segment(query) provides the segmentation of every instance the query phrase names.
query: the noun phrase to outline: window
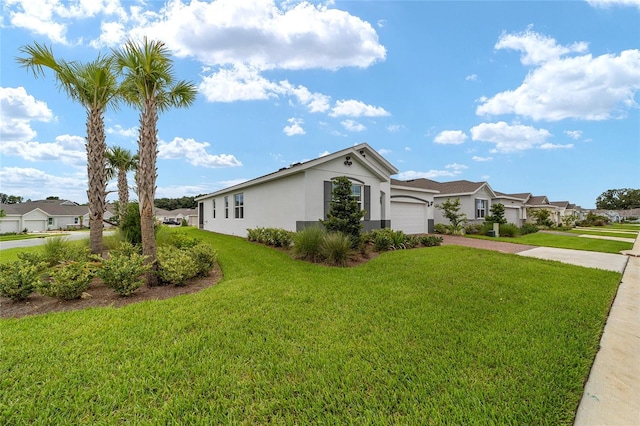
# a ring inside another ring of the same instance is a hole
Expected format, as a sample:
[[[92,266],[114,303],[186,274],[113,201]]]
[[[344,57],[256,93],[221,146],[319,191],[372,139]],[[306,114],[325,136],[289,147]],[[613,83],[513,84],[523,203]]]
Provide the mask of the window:
[[[53,219],[54,218],[50,217],[48,219],[48,225],[51,225],[49,226],[53,225]]]
[[[358,203],[358,206],[359,210],[363,210],[363,201],[362,186],[353,184],[351,188],[351,191],[354,198]]]
[[[235,218],[238,219],[242,219],[244,216],[244,210],[243,193],[239,193],[234,195],[234,204]]]
[[[214,220],[216,217],[216,201],[214,198],[212,201],[212,213]]]
[[[224,200],[225,218],[229,219],[229,211],[228,213],[229,207],[229,203],[228,196],[226,196],[225,195]]]
[[[476,199],[476,218],[485,218],[488,202],[488,200],[478,199]]]
[[[74,217],[74,224],[78,224],[79,222],[79,217]]]

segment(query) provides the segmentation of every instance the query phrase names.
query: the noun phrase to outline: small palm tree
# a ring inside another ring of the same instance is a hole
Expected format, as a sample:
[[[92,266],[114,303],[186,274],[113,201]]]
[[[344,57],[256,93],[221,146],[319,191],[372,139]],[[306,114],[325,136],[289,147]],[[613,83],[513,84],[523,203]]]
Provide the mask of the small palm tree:
[[[118,216],[121,220],[126,213],[129,199],[129,189],[127,177],[127,172],[137,169],[138,155],[133,155],[129,150],[116,146],[108,149],[106,154],[107,168],[107,181],[117,175],[118,197],[119,201],[118,210]]]
[[[90,249],[93,254],[102,254],[103,217],[105,209],[106,189],[105,155],[106,149],[106,138],[104,128],[104,113],[108,107],[117,107],[116,103],[119,87],[114,69],[114,63],[111,57],[99,56],[93,61],[87,63],[71,62],[56,59],[50,47],[35,43],[32,45],[24,46],[19,49],[26,56],[16,58],[20,65],[33,73],[35,77],[44,76],[44,68],[48,68],[54,72],[58,85],[71,99],[80,103],[85,109],[87,114],[86,127],[86,137],[89,217],[90,235]]]
[[[153,287],[158,281],[156,273],[156,247],[154,229],[154,203],[156,183],[157,137],[157,129],[158,113],[173,107],[186,107],[194,103],[197,92],[195,85],[185,81],[175,81],[172,61],[163,42],[149,41],[146,37],[141,44],[129,41],[119,50],[113,52],[118,72],[124,74],[123,88],[123,98],[127,103],[140,109],[140,126],[138,140],[138,169],[137,182],[140,207],[142,242],[143,254],[153,266],[146,274],[146,284]]]

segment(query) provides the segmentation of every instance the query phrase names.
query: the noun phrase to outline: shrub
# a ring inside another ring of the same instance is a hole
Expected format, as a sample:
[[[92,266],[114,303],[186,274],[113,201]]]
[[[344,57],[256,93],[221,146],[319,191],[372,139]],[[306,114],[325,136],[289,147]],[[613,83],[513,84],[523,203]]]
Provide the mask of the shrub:
[[[330,232],[325,234],[320,245],[320,254],[325,261],[331,265],[340,266],[345,266],[348,260],[352,245],[352,237],[339,232]]]
[[[49,279],[40,282],[37,288],[38,292],[45,296],[55,297],[63,299],[78,299],[89,286],[93,275],[90,265],[86,262],[69,261],[69,262],[62,263],[52,269],[50,275]]]
[[[420,245],[420,239],[418,236],[414,235],[405,235],[405,240],[404,242],[405,248],[409,249],[414,248]]]
[[[465,234],[476,235],[487,235],[488,231],[493,229],[492,223],[482,222],[484,223],[479,223],[467,224],[464,228]]]
[[[117,256],[121,256],[128,257],[141,254],[141,247],[137,246],[125,241],[122,241],[110,250],[110,257]]]
[[[517,226],[513,224],[508,223],[506,224],[501,224],[499,227],[499,233],[501,237],[515,237],[519,234],[519,230]]]
[[[384,229],[376,230],[372,231],[372,239],[375,251],[387,251],[393,248],[394,241],[392,236],[390,232]]]
[[[106,285],[117,293],[123,296],[129,296],[145,282],[140,276],[150,269],[151,265],[144,263],[147,257],[134,252],[125,254],[123,252],[117,253],[112,252],[111,257],[107,260],[103,260],[100,268],[96,271],[96,275],[99,276]]]
[[[423,236],[419,237],[420,241],[421,244],[426,247],[440,246],[443,241],[443,238],[441,237],[430,235],[425,235],[427,236]]]
[[[345,176],[334,178],[329,209],[326,215],[326,219],[320,221],[328,231],[340,232],[351,237],[353,248],[357,247],[362,230],[362,219],[365,215],[365,211],[360,209],[360,205],[353,193],[352,182]]]
[[[21,252],[16,254],[20,261],[31,265],[39,265],[39,270],[42,271],[48,266],[47,262],[43,253],[31,252]]]
[[[41,279],[40,278],[41,269],[46,264],[32,264],[28,262],[15,261],[7,264],[0,264],[0,296],[9,298],[16,301],[25,299],[34,291]]]
[[[249,241],[252,241],[272,246],[288,248],[293,244],[293,232],[278,228],[256,228],[254,229],[247,229],[248,233],[247,237]]]
[[[158,275],[162,283],[167,284],[174,284],[178,286],[182,286],[186,285],[186,280],[195,277],[198,273],[198,266],[195,260],[191,257],[187,251],[169,245],[158,247],[157,251],[158,269]]]
[[[204,243],[200,243],[190,249],[189,252],[196,264],[197,268],[197,272],[196,276],[204,277],[208,275],[212,271],[215,266],[217,258],[217,252],[208,244]]]
[[[190,237],[183,233],[179,232],[174,232],[167,227],[160,227],[156,233],[156,241],[158,246],[170,245],[182,249],[186,249],[194,247],[201,242],[198,238]]]
[[[529,223],[525,223],[520,229],[520,234],[523,235],[539,232],[539,228],[535,224]]]
[[[61,237],[54,237],[50,238],[47,238],[43,246],[43,257],[45,262],[50,266],[54,266],[62,262],[70,261],[81,262],[86,262],[89,257],[89,251],[87,247],[67,240]]]
[[[447,234],[447,227],[445,224],[439,223],[434,225],[434,232],[440,234]]]
[[[310,226],[301,231],[298,232],[293,235],[293,256],[298,259],[302,259],[310,261],[316,261],[320,260],[320,246],[326,231],[319,226]]]

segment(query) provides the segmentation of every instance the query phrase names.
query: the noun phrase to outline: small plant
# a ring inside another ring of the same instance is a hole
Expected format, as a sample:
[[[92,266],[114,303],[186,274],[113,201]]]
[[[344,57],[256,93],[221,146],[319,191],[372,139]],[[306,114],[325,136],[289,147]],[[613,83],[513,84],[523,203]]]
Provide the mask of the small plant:
[[[121,256],[128,257],[141,254],[141,247],[136,245],[132,245],[130,242],[122,241],[110,250],[110,254],[113,258],[113,256]]]
[[[442,211],[443,216],[449,220],[450,224],[447,228],[448,232],[454,235],[464,235],[464,224],[468,222],[466,214],[460,212],[461,208],[461,203],[459,198],[451,199],[449,198],[441,204],[437,204],[436,207]]]
[[[45,262],[47,262],[49,266],[54,266],[62,262],[68,261],[85,262],[88,260],[89,255],[89,251],[87,247],[69,241],[61,237],[54,237],[52,238],[47,238],[43,246],[43,255]]]
[[[523,235],[539,232],[539,228],[535,224],[529,223],[525,223],[520,229],[520,234]]]
[[[434,225],[434,232],[438,234],[447,234],[447,227],[446,225],[441,223],[438,223]]]
[[[217,258],[217,252],[208,244],[204,243],[200,243],[188,250],[194,260],[197,266],[197,272],[196,276],[203,277],[207,276],[211,272],[215,266]]]
[[[320,246],[325,235],[326,231],[319,226],[310,226],[301,231],[298,232],[293,235],[293,256],[298,259],[302,259],[314,262],[320,260]]]
[[[247,240],[276,247],[280,247],[287,248],[291,246],[293,242],[293,233],[284,229],[276,228],[259,228],[252,229],[247,229]]]
[[[112,252],[111,257],[107,260],[102,260],[101,266],[97,269],[96,273],[108,287],[113,289],[117,293],[123,296],[129,296],[145,282],[141,276],[152,267],[144,262],[147,257],[134,252],[125,254]]]
[[[49,279],[40,282],[37,288],[38,292],[45,296],[55,297],[68,300],[79,298],[82,294],[90,285],[92,278],[92,271],[88,262],[83,262],[69,261],[52,268]]]
[[[320,254],[325,261],[331,265],[338,266],[346,266],[352,246],[352,237],[339,232],[330,232],[325,234],[320,245]]]
[[[443,241],[443,238],[441,237],[436,236],[432,235],[428,235],[424,236],[420,236],[420,242],[423,246],[427,247],[440,246]]]
[[[161,281],[165,284],[174,284],[178,286],[182,286],[186,285],[186,280],[195,277],[198,273],[198,266],[195,260],[191,257],[187,251],[171,246],[162,246],[157,249],[158,269],[158,275]]]
[[[39,264],[33,264],[26,262],[16,261],[8,264],[0,264],[0,296],[9,298],[15,301],[26,299],[35,289],[41,280],[40,275],[42,267],[47,265],[43,263]]]
[[[390,232],[383,230],[373,230],[373,240],[374,250],[379,252],[391,250],[394,246],[393,245],[394,241]]]
[[[520,231],[517,226],[513,224],[508,223],[506,224],[501,224],[499,227],[499,233],[501,237],[515,237],[519,235]]]

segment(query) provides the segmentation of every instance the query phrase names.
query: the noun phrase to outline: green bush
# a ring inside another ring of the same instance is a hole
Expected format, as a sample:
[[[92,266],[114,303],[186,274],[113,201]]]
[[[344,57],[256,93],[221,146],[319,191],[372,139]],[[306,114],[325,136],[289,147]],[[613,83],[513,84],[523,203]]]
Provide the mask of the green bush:
[[[156,233],[156,240],[157,246],[171,245],[178,248],[183,249],[191,248],[197,245],[200,241],[198,238],[190,237],[185,234],[181,232],[176,232],[172,231],[169,227],[160,227]]]
[[[474,235],[487,235],[488,231],[493,229],[492,223],[484,222],[482,223],[470,223],[465,225],[464,228],[465,234]]]
[[[430,235],[420,236],[420,242],[423,246],[427,247],[440,246],[443,241],[443,238],[441,237]]]
[[[21,252],[17,254],[18,259],[24,263],[32,265],[38,265],[41,272],[48,267],[48,262],[47,262],[43,253],[35,252]]]
[[[293,242],[293,233],[284,229],[276,228],[263,228],[259,227],[254,229],[247,229],[247,236],[248,240],[276,247],[289,248]]]
[[[40,276],[42,267],[46,264],[32,264],[28,262],[15,261],[7,264],[0,264],[0,296],[9,298],[16,301],[26,299],[35,289],[41,280]]]
[[[382,229],[377,229],[370,231],[368,239],[372,242],[376,251],[383,251],[410,248],[417,246],[418,242],[417,237],[409,236],[400,230],[395,230],[388,228],[384,228]]]
[[[196,276],[203,277],[207,276],[211,272],[215,266],[217,258],[217,252],[209,244],[205,243],[200,243],[188,250],[194,260],[196,264],[197,268],[197,272]]]
[[[112,252],[110,258],[102,260],[101,266],[97,269],[96,274],[108,287],[113,289],[117,293],[123,296],[129,296],[143,284],[144,280],[141,276],[152,267],[144,262],[147,257],[134,252],[125,254]]]
[[[68,261],[85,262],[89,259],[89,252],[88,248],[75,242],[71,242],[61,237],[53,237],[51,238],[47,238],[43,246],[43,257],[45,262],[50,266],[54,266],[62,262]]]
[[[520,234],[523,235],[534,233],[537,233],[539,230],[538,226],[534,224],[530,223],[525,223],[520,229]]]
[[[109,252],[111,257],[116,256],[122,256],[127,257],[141,254],[141,247],[130,243],[125,241],[123,241],[113,247]]]
[[[373,230],[372,233],[373,240],[374,250],[379,252],[382,251],[387,251],[392,249],[394,240],[390,232],[383,230]]]
[[[434,225],[434,232],[440,234],[447,234],[448,232],[447,225],[440,223]]]
[[[186,251],[173,246],[168,245],[158,247],[157,251],[158,269],[158,275],[162,283],[167,284],[174,284],[178,286],[182,286],[186,285],[186,280],[195,277],[198,273],[198,266],[190,254]]]
[[[520,232],[519,228],[516,225],[509,223],[505,224],[500,224],[499,227],[499,233],[501,237],[514,237],[518,236]]]
[[[293,256],[298,259],[302,259],[314,262],[320,260],[320,246],[325,235],[326,231],[321,226],[310,226],[301,231],[293,234]]]
[[[320,255],[325,261],[331,265],[340,266],[346,266],[352,246],[352,237],[339,232],[330,232],[325,234],[320,244]]]
[[[68,300],[79,298],[82,294],[89,286],[91,282],[93,274],[90,266],[88,262],[69,261],[60,264],[51,270],[49,279],[40,282],[37,288],[38,292],[45,296],[55,297]]]

